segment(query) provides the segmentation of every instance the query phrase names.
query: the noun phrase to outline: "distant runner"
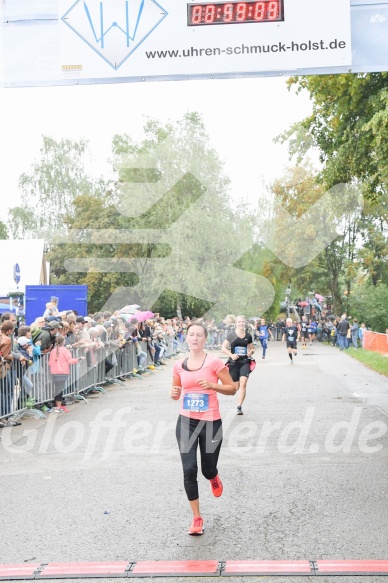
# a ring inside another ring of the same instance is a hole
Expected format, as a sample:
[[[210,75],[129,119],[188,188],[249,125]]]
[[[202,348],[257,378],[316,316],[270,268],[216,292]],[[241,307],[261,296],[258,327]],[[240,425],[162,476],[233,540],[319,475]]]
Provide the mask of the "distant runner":
[[[178,400],[183,392],[181,408],[176,427],[176,433],[183,469],[185,491],[190,504],[193,515],[192,523],[188,531],[188,535],[203,535],[203,520],[200,513],[197,476],[198,472],[197,457],[197,450],[199,445],[201,457],[201,470],[205,478],[209,480],[212,492],[215,497],[221,497],[223,490],[223,485],[218,474],[217,464],[222,441],[222,425],[217,394],[234,395],[236,391],[235,386],[227,368],[222,360],[208,355],[204,350],[208,334],[207,328],[201,324],[194,323],[187,326],[186,341],[189,347],[189,355],[183,361],[175,363],[173,371],[173,379],[170,393],[171,399]]]
[[[249,375],[251,371],[251,358],[254,352],[254,347],[251,334],[246,331],[246,320],[244,316],[237,316],[235,322],[235,330],[230,332],[222,345],[221,350],[230,357],[227,364],[231,376],[239,393],[238,398],[237,415],[243,415],[242,406],[246,396],[246,388]]]
[[[311,319],[309,325],[309,332],[310,346],[312,346],[312,343],[316,340],[318,323],[314,320],[316,319]]]
[[[269,335],[271,335],[272,340],[273,338],[272,334],[266,323],[266,321],[263,317],[260,322],[260,325],[258,326],[256,335],[260,342],[262,347],[262,359],[265,359],[268,342]]]
[[[307,341],[309,338],[309,326],[308,321],[306,316],[302,316],[301,322],[300,327],[301,325],[300,334],[302,338],[302,349],[305,349],[307,346]]]
[[[282,343],[286,340],[286,344],[290,360],[290,364],[293,364],[293,355],[296,356],[297,354],[297,342],[299,339],[299,331],[297,326],[293,324],[292,318],[287,318],[286,322],[286,326],[283,331]]]

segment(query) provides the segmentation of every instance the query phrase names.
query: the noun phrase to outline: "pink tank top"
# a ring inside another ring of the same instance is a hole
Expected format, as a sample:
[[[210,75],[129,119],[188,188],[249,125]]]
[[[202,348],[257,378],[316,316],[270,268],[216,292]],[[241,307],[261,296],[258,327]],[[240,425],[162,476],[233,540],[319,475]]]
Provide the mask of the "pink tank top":
[[[204,379],[211,383],[218,384],[218,373],[225,368],[225,364],[220,358],[213,358],[207,355],[204,365],[198,371],[186,371],[182,366],[182,362],[175,363],[172,375],[180,377],[182,388],[182,396],[180,414],[194,419],[214,421],[220,419],[220,413],[217,392],[211,389],[203,389],[197,384],[197,380]]]

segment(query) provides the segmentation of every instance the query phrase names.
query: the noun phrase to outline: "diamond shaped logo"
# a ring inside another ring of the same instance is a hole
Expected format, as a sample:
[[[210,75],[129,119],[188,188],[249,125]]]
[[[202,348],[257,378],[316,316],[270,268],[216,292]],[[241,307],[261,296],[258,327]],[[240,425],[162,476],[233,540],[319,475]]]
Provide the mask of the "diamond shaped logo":
[[[163,20],[169,13],[155,0],[77,0],[61,19],[71,29],[104,60],[116,71]]]

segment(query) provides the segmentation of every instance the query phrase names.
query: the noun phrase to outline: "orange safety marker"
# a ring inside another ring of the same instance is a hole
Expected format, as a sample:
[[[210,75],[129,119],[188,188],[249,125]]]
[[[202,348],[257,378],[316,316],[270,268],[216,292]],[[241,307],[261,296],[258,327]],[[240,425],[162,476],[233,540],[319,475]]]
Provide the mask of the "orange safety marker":
[[[388,575],[388,560],[320,560],[316,562],[317,575]]]
[[[130,577],[185,576],[217,576],[220,574],[219,563],[218,561],[208,560],[210,561],[138,561],[128,575]]]
[[[11,580],[26,579],[24,580],[34,579],[35,574],[42,564],[38,563],[29,563],[27,564],[16,564],[12,565],[0,564],[0,580]]]
[[[282,560],[277,561],[269,560],[255,560],[251,561],[225,561],[225,567],[221,573],[222,576],[253,575],[261,576],[268,575],[287,575],[302,576],[306,575],[310,576],[314,575],[314,570],[309,561],[305,560],[284,561]]]
[[[132,563],[127,561],[118,561],[116,562],[80,562],[58,563],[49,563],[43,567],[41,571],[37,574],[36,580],[53,578],[66,578],[89,577],[97,578],[98,577],[126,577],[129,569]]]

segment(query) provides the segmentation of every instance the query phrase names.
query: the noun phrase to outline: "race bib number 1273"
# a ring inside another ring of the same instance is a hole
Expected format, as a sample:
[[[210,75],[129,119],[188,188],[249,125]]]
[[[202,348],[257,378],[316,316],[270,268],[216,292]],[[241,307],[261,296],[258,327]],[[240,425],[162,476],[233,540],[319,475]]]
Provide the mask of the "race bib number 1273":
[[[183,402],[183,409],[188,411],[195,412],[200,412],[207,411],[209,407],[209,394],[191,393],[187,393],[189,394],[184,395]]]

